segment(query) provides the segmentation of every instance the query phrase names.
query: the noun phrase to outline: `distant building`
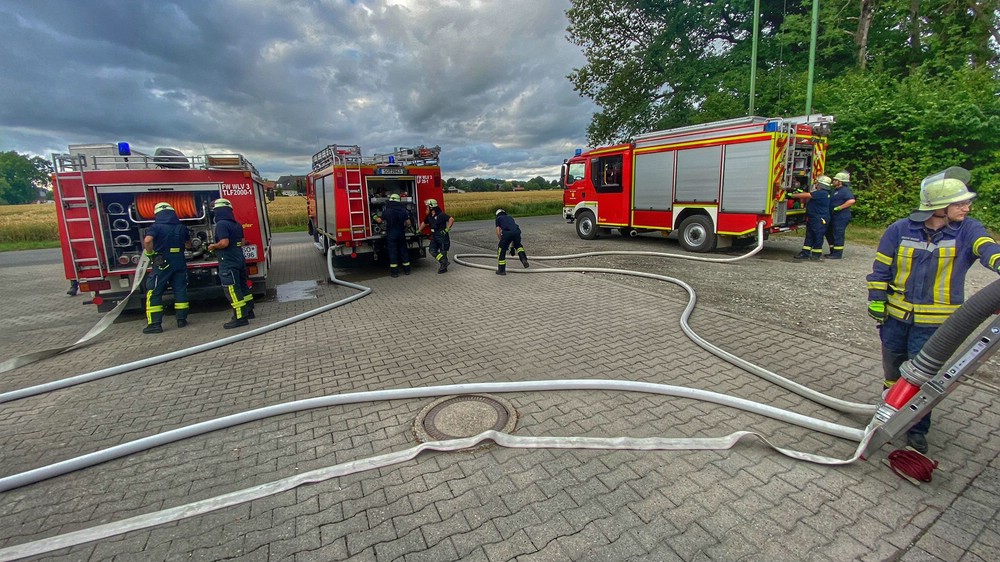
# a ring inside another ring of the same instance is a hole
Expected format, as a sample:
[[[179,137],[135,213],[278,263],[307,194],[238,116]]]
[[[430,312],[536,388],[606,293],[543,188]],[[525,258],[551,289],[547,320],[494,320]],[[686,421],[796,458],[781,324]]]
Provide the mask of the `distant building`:
[[[281,176],[275,183],[275,189],[282,195],[292,196],[297,195],[304,195],[306,187],[306,176],[286,175],[288,176]]]

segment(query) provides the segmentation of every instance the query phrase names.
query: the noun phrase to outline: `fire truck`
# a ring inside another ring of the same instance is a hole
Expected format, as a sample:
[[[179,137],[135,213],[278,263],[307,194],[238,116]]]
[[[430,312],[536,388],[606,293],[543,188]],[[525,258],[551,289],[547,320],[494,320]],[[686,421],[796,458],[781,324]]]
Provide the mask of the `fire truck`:
[[[794,118],[746,117],[641,134],[630,143],[581,151],[563,163],[561,179],[564,190],[564,218],[575,224],[578,237],[588,240],[616,228],[626,237],[656,230],[666,235],[676,230],[679,243],[686,251],[705,252],[751,241],[761,221],[766,235],[794,229],[805,222],[805,205],[785,196],[788,191],[807,189],[824,170],[831,116],[814,115]]]
[[[420,229],[427,212],[423,201],[434,198],[443,209],[443,189],[439,161],[440,147],[395,148],[391,153],[363,156],[360,146],[333,144],[319,151],[312,158],[312,172],[308,175],[306,191],[309,232],[319,250],[325,253],[332,248],[334,264],[342,266],[358,263],[359,258],[378,262],[385,249],[385,231],[375,218],[380,215],[391,195],[397,195],[410,214],[411,226],[406,233],[406,242],[412,260],[426,255],[425,238],[421,236]]]
[[[93,302],[101,312],[111,310],[128,295],[142,254],[145,232],[154,222],[154,206],[162,201],[172,204],[182,224],[188,227],[193,248],[185,252],[189,276],[190,297],[218,297],[218,261],[206,248],[214,239],[213,201],[223,196],[232,202],[236,218],[243,226],[245,237],[242,247],[247,260],[251,289],[255,295],[264,295],[271,260],[270,231],[263,184],[256,168],[240,154],[227,153],[186,156],[176,149],[160,148],[150,155],[134,150],[126,143],[70,145],[68,153],[53,155],[53,183],[66,279],[79,280],[81,291],[93,293]],[[142,302],[137,297],[126,308],[141,308]]]

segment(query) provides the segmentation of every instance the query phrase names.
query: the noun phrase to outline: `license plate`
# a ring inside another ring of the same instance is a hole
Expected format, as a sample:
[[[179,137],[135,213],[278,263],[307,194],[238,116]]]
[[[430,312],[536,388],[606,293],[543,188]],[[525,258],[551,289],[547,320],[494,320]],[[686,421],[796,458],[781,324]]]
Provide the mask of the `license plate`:
[[[258,247],[255,245],[248,245],[242,247],[244,253],[245,259],[249,260],[253,260],[258,259]]]

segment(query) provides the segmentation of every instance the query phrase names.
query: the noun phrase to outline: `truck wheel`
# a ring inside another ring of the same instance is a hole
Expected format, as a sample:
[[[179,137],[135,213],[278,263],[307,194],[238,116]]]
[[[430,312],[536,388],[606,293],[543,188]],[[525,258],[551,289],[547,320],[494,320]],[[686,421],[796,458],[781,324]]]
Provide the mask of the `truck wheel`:
[[[589,211],[585,211],[576,217],[576,230],[579,237],[583,239],[590,240],[597,238],[598,234],[598,229],[594,214]]]
[[[681,247],[687,251],[702,253],[710,252],[716,249],[717,243],[717,238],[711,220],[707,217],[703,215],[695,215],[687,218],[680,225],[678,238]]]

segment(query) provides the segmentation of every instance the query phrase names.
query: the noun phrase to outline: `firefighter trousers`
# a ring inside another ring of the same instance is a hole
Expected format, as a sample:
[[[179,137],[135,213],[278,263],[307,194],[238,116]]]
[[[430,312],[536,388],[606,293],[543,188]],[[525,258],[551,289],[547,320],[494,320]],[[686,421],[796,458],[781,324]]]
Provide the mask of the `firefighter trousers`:
[[[186,320],[189,309],[189,304],[187,292],[188,280],[188,274],[186,266],[182,260],[178,264],[167,261],[163,269],[154,266],[146,282],[146,299],[145,308],[148,325],[160,324],[164,313],[163,296],[168,287],[172,289],[174,297],[174,307],[177,320]]]
[[[219,266],[219,275],[225,297],[232,307],[234,312],[233,318],[239,320],[247,317],[253,310],[254,306],[252,293],[248,290],[248,275],[245,263],[237,263],[221,262]]]
[[[838,256],[842,255],[844,249],[846,230],[850,220],[850,216],[844,216],[842,212],[835,212],[831,221],[826,230],[825,236],[830,248],[831,255]]]
[[[936,330],[937,326],[926,326],[910,324],[898,320],[892,317],[887,317],[880,330],[880,337],[882,344],[882,361],[884,377],[883,387],[888,390],[900,377],[900,368],[905,361],[916,356]],[[909,434],[916,434],[927,435],[931,424],[931,412],[929,412],[908,431]]]
[[[388,233],[386,239],[386,249],[391,269],[396,269],[400,263],[406,269],[410,268],[409,251],[406,244],[405,233],[402,232],[398,233]]]

